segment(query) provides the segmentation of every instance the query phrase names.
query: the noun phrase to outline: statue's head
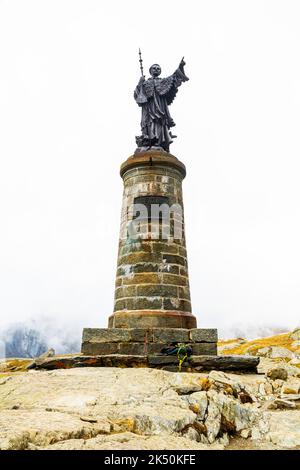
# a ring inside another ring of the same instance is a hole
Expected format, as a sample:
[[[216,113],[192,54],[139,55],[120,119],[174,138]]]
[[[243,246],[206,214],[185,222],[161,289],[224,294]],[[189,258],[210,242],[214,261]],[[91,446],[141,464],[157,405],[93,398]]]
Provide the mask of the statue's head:
[[[161,68],[158,64],[154,64],[150,67],[149,71],[152,77],[158,77],[161,73]]]

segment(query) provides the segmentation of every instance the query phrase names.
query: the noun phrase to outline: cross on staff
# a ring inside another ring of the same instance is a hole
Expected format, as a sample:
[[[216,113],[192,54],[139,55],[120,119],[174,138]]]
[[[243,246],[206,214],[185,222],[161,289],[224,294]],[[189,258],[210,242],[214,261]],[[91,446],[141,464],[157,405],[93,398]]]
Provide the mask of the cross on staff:
[[[142,77],[144,75],[143,68],[143,62],[140,47],[139,49],[139,60],[141,73]]]

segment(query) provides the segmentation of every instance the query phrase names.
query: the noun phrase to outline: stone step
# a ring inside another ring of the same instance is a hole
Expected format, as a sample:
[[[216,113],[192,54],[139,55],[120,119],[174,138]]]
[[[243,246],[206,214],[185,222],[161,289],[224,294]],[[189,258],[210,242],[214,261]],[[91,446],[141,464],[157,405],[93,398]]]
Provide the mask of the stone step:
[[[34,360],[28,367],[28,369],[44,369],[48,370],[59,369],[66,369],[76,367],[143,367],[162,368],[172,370],[177,370],[178,364],[178,360],[177,356],[156,355],[137,355],[112,354],[108,355],[103,355],[89,356],[85,355],[61,356]],[[204,355],[200,356],[192,356],[187,359],[183,365],[183,370],[187,369],[193,371],[219,370],[256,372],[257,365],[259,364],[259,357],[243,356],[217,356]]]
[[[80,367],[148,367],[147,356],[131,355],[110,354],[108,355],[86,355],[62,356],[58,356],[42,360],[37,359],[30,364],[27,368],[30,369],[43,369],[47,370],[62,369],[66,369]]]
[[[231,371],[229,370],[240,371],[250,371],[257,372],[256,369],[259,363],[260,359],[259,357],[236,355],[212,356],[204,356],[192,356],[190,362],[191,366],[197,370],[213,370],[211,369],[220,370],[224,370]]]

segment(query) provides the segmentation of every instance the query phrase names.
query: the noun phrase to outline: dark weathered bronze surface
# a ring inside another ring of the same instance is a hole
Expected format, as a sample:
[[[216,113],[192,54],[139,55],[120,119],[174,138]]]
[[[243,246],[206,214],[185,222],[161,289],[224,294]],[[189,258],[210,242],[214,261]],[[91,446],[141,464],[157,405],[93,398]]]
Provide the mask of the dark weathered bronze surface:
[[[170,114],[168,107],[173,101],[182,82],[189,80],[184,71],[185,60],[182,59],[179,66],[173,74],[165,78],[160,78],[161,68],[158,64],[153,64],[149,70],[152,78],[146,79],[143,74],[134,92],[134,98],[142,110],[141,128],[142,134],[136,137],[136,142],[138,146],[137,152],[151,149],[162,149],[168,152],[171,143],[176,136],[172,134],[170,129],[176,125]]]

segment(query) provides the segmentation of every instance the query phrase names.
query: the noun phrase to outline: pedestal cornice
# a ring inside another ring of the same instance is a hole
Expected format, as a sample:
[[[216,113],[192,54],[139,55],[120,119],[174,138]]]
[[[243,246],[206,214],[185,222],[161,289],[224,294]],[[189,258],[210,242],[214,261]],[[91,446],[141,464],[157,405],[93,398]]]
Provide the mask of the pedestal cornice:
[[[177,169],[182,176],[182,180],[186,175],[186,167],[181,161],[171,154],[162,151],[156,150],[151,150],[143,152],[134,155],[130,157],[124,162],[122,164],[120,168],[120,174],[122,178],[127,171],[136,167],[145,166],[165,166]]]

